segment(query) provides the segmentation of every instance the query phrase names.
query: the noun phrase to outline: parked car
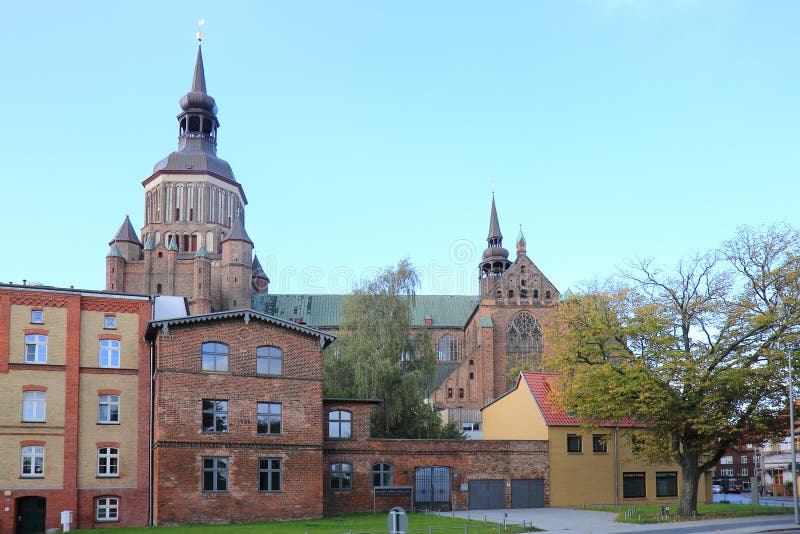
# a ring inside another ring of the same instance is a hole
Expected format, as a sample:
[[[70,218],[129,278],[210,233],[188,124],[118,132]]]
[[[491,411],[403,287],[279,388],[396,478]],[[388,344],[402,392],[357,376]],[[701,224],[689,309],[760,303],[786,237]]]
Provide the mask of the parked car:
[[[715,482],[715,483],[712,484],[712,493],[719,494],[717,493],[721,493],[721,484]]]

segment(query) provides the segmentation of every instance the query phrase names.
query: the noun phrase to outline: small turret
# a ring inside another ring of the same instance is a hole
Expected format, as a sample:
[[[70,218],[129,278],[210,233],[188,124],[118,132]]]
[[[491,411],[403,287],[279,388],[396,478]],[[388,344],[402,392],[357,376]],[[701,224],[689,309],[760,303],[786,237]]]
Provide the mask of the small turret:
[[[222,257],[220,266],[223,270],[222,278],[226,291],[223,291],[225,309],[236,309],[247,308],[251,306],[251,297],[253,289],[251,285],[252,269],[252,258],[253,244],[246,232],[242,215],[240,215],[234,221],[230,231],[221,244]]]
[[[520,226],[519,234],[517,240],[517,257],[526,256],[526,240],[522,230],[521,224]]]
[[[126,260],[131,261],[140,260],[142,249],[142,245],[137,236],[128,216],[126,216],[118,231],[109,243],[109,246],[117,246],[122,255]]]
[[[211,291],[211,264],[209,256],[205,248],[201,246],[194,255],[193,260],[193,287],[192,296],[189,305],[191,314],[203,314],[212,312],[210,299]]]
[[[259,294],[267,294],[270,281],[259,261],[257,255],[254,255],[252,266],[252,270],[251,285],[254,291]]]

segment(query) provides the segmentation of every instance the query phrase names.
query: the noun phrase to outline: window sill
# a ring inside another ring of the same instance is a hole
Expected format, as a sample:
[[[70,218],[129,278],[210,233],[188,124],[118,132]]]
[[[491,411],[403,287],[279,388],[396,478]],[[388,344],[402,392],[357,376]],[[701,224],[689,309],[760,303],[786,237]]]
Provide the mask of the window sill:
[[[19,478],[22,479],[43,479],[45,478],[44,475],[20,475]]]
[[[97,473],[96,478],[101,479],[116,479],[120,478],[118,474],[98,474]]]
[[[581,455],[584,453],[581,451],[567,451],[567,454],[570,455]]]
[[[101,519],[97,518],[96,521],[98,523],[110,523],[119,522],[119,519]]]
[[[46,420],[21,420],[20,423],[25,424],[46,424]]]
[[[107,426],[105,425],[117,426],[121,424],[118,422],[107,422],[99,421],[98,420],[97,425]]]

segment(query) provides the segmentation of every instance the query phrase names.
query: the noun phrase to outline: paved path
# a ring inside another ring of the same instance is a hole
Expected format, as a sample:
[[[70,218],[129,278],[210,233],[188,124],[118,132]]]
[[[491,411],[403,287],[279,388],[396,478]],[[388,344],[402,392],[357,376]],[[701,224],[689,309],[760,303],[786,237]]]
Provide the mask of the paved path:
[[[479,510],[441,513],[443,515],[502,523],[505,519],[509,525],[516,524],[530,524],[550,532],[568,532],[572,534],[611,534],[615,533],[638,534],[650,532],[657,532],[664,534],[690,533],[695,534],[706,533],[751,534],[792,529],[797,529],[792,514],[772,516],[758,516],[743,518],[733,518],[647,525],[628,524],[615,522],[616,513],[590,511],[562,508],[536,508],[530,509],[496,510]]]

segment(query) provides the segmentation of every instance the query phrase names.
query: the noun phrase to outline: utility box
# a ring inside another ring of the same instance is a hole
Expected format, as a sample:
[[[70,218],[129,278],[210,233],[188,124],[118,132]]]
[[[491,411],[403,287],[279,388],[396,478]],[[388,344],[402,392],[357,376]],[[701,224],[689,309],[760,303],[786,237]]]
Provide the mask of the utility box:
[[[71,525],[73,521],[73,511],[66,510],[61,512],[61,516],[62,532],[69,532],[71,529]]]

